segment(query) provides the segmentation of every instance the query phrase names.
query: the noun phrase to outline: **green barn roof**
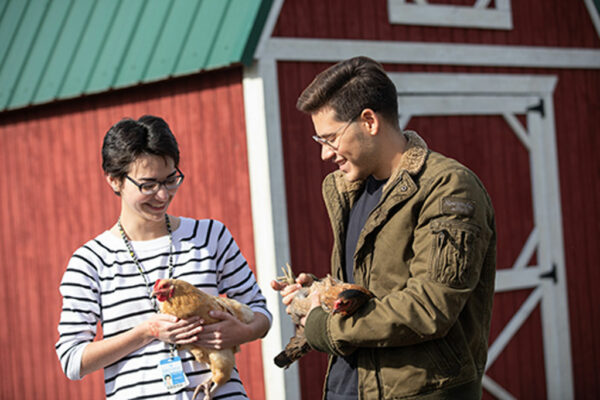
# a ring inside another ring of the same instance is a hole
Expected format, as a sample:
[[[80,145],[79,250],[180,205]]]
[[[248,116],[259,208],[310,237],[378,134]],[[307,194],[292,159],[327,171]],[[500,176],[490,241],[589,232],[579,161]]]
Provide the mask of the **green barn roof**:
[[[0,0],[0,111],[145,83],[217,68],[239,63],[249,65],[273,0]]]

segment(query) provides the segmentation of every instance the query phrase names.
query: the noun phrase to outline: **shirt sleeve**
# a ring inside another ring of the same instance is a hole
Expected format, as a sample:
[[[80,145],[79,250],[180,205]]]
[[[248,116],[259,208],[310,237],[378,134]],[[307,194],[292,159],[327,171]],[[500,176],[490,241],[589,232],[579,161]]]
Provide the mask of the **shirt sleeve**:
[[[72,257],[63,276],[59,289],[63,299],[60,320],[58,327],[59,338],[56,344],[56,351],[64,373],[69,379],[76,380],[81,379],[80,372],[81,360],[84,348],[95,339],[97,323],[100,319],[100,299],[96,268],[88,257],[84,248],[77,251]]]
[[[272,314],[267,310],[266,300],[259,287],[254,274],[241,252],[237,244],[228,229],[223,224],[218,239],[217,268],[217,281],[220,294],[225,294],[229,297],[247,305],[254,311],[264,314],[268,319],[270,324],[272,321]]]

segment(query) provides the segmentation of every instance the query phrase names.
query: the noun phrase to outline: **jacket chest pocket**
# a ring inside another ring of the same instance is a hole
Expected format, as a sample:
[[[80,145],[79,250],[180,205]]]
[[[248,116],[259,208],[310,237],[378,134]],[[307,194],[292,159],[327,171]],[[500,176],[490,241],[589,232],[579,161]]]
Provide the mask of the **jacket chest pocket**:
[[[432,243],[430,277],[434,281],[457,288],[471,287],[478,278],[480,251],[477,247],[480,229],[476,226],[462,221],[449,220],[447,221],[435,221],[430,224],[432,236]]]

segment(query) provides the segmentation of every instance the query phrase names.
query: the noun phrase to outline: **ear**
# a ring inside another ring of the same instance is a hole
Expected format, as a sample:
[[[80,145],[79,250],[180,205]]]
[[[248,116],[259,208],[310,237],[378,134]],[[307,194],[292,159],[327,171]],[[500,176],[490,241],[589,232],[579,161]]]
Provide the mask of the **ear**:
[[[104,175],[107,182],[116,195],[120,195],[121,188],[122,186],[122,179],[108,175]]]
[[[381,124],[381,120],[379,116],[373,110],[369,108],[365,108],[361,113],[360,117],[361,123],[369,134],[374,136],[378,134]]]

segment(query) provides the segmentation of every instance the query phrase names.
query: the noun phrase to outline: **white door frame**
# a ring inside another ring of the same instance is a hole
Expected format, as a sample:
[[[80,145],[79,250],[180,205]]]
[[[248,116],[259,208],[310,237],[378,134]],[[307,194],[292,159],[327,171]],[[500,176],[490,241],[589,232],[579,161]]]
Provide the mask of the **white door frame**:
[[[467,27],[487,29],[501,29],[508,30],[513,29],[511,7],[511,0],[497,0],[492,4],[491,0],[476,0],[473,5],[450,5],[430,3],[426,0],[417,0],[411,3],[405,0],[388,0],[388,17],[391,24],[419,25],[434,26]]]
[[[557,80],[553,76],[535,76],[483,74],[389,73],[398,90],[400,124],[403,129],[412,116],[469,115],[501,115],[529,152],[534,220],[534,226],[519,255],[511,268],[503,268],[497,271],[496,292],[524,289],[534,289],[530,295],[489,348],[487,370],[497,358],[537,305],[541,303],[542,328],[547,389],[548,398],[557,400],[572,399],[573,393],[566,279],[563,242],[558,171],[552,97]],[[484,387],[499,399],[515,399],[513,395],[486,375],[483,381]],[[527,128],[523,127],[517,118],[519,114],[527,116]],[[536,250],[538,265],[527,265]]]

